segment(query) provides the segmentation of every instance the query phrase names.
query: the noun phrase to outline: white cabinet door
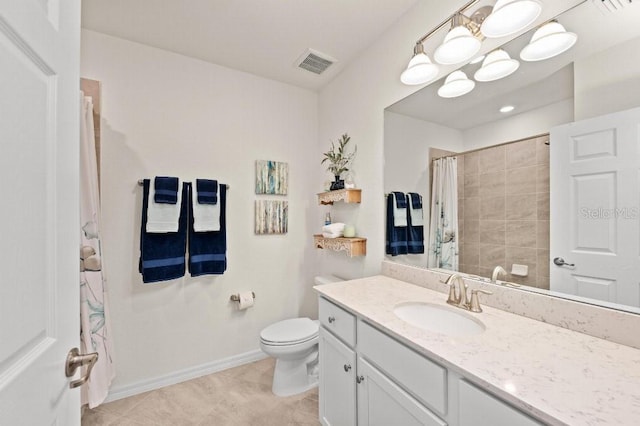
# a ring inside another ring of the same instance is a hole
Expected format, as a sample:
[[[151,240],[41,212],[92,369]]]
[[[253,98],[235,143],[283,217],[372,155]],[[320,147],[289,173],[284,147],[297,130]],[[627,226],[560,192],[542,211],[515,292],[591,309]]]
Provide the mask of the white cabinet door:
[[[79,173],[79,83],[80,1],[0,0],[0,190],[2,207],[0,219],[0,425],[57,425],[72,426],[80,424],[80,388],[71,391],[65,372],[66,355],[72,347],[79,346],[79,203],[78,199]]]
[[[391,425],[414,426],[445,426],[446,424],[434,414],[362,358],[358,356],[358,384],[357,388],[358,402],[358,426],[387,426]]]
[[[478,426],[482,425],[501,426],[541,426],[543,425],[498,399],[463,380],[459,384],[459,426]]]
[[[319,404],[320,418],[323,425],[328,426],[348,426],[356,424],[356,359],[355,352],[335,337],[322,326],[320,332],[319,348],[320,360]]]

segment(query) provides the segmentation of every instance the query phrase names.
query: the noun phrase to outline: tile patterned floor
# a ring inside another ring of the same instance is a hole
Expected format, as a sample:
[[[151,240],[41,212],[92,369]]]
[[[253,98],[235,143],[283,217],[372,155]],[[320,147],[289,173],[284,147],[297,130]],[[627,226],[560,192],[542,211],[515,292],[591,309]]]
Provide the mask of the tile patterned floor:
[[[89,426],[197,425],[234,426],[255,425],[266,426],[318,426],[318,395],[317,388],[299,395],[284,398],[273,395],[271,391],[272,374],[275,360],[267,359],[135,396],[104,404],[92,410],[87,410],[82,418],[82,426]]]

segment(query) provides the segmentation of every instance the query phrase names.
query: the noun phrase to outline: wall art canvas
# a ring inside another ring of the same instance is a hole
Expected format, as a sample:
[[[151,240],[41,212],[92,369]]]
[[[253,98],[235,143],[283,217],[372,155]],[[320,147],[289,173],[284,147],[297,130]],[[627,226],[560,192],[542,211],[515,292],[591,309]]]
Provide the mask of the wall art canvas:
[[[288,164],[289,163],[265,160],[256,160],[256,170],[255,193],[260,194],[287,195],[288,189]]]
[[[288,201],[256,200],[255,205],[255,234],[283,234],[288,232]]]

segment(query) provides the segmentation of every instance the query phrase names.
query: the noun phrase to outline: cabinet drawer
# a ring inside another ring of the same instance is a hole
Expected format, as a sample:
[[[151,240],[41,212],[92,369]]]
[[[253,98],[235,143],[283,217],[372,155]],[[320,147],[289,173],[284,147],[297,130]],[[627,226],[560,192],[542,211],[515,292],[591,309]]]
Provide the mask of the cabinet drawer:
[[[321,324],[350,346],[354,348],[356,341],[356,319],[354,315],[323,298],[319,298],[319,317]]]
[[[358,352],[374,364],[412,394],[415,398],[441,415],[446,415],[447,409],[447,370],[397,341],[364,322],[358,321]]]
[[[488,393],[461,379],[459,383],[459,426],[466,426],[484,425],[501,426],[542,426],[542,424],[534,420],[525,414],[507,404]]]

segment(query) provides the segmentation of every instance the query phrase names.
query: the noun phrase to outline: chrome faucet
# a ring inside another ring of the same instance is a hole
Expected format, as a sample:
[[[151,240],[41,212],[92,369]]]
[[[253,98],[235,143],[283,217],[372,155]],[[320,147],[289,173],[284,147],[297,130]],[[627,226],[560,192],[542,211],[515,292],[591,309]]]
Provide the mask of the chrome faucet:
[[[491,282],[496,284],[500,274],[502,274],[505,279],[507,275],[507,274],[506,270],[501,266],[497,265],[494,269],[492,275]]]
[[[449,286],[449,293],[447,303],[463,309],[478,313],[482,311],[479,301],[478,293],[481,293],[489,295],[493,293],[479,289],[472,289],[470,301],[467,294],[468,287],[463,278],[460,274],[454,273],[444,282]],[[456,293],[456,280],[458,283],[458,290]]]

